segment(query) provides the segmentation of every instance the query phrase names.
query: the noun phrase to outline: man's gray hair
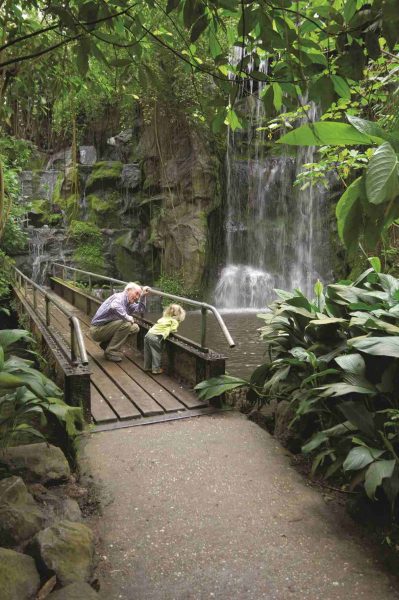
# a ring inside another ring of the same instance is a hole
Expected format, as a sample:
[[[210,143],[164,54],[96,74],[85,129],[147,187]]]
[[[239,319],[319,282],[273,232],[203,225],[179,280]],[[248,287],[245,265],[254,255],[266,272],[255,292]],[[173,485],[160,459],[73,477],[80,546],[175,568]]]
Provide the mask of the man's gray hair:
[[[130,282],[125,286],[124,291],[126,292],[130,290],[142,292],[142,287],[139,285],[133,282]]]

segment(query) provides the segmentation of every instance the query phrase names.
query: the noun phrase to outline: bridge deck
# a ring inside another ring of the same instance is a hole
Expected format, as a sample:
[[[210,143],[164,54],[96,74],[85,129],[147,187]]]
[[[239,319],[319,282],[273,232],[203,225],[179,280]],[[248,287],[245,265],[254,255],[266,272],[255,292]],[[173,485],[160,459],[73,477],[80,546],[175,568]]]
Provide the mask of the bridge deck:
[[[153,375],[143,371],[142,355],[132,347],[124,347],[124,358],[121,363],[114,363],[105,360],[101,349],[89,336],[90,317],[52,292],[59,302],[61,302],[69,312],[74,314],[80,321],[88,356],[91,373],[91,410],[96,430],[98,431],[192,416],[214,410],[198,400],[194,392],[166,375]],[[65,343],[69,345],[69,325],[67,317],[51,303],[51,330],[62,337]],[[38,301],[38,310],[44,316],[44,301]]]

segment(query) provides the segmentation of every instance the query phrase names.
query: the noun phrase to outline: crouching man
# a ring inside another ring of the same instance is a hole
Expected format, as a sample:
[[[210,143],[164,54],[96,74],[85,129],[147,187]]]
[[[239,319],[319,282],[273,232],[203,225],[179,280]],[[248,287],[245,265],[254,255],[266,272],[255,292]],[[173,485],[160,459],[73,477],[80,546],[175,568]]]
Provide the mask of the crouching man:
[[[104,350],[104,355],[107,360],[114,362],[120,362],[123,356],[120,350],[123,345],[129,336],[138,332],[139,328],[132,315],[137,314],[141,314],[145,311],[146,305],[146,301],[145,297],[148,293],[149,287],[142,287],[134,283],[128,283],[123,292],[116,293],[110,296],[99,308],[92,319],[90,333],[93,340],[99,343],[100,347]]]

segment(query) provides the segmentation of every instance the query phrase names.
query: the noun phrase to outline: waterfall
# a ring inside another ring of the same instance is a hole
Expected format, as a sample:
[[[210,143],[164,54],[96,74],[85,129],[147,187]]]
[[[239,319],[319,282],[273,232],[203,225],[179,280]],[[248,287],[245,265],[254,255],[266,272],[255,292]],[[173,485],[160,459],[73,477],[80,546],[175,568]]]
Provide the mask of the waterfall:
[[[314,185],[302,191],[293,183],[305,163],[313,162],[314,148],[300,148],[295,157],[285,156],[272,156],[267,153],[267,140],[262,126],[264,115],[262,102],[252,95],[249,99],[241,98],[248,120],[248,129],[234,132],[229,129],[227,136],[226,172],[227,212],[225,227],[226,245],[226,264],[221,273],[215,289],[214,299],[217,306],[224,308],[263,308],[275,297],[274,288],[292,290],[299,287],[306,295],[311,295],[316,278],[325,279],[329,276],[329,252],[326,201],[326,193]],[[313,105],[309,111],[310,120],[316,120],[316,110]],[[259,71],[267,72],[267,64],[260,62]],[[253,79],[249,84],[249,90],[254,94]],[[261,94],[264,85],[261,81],[257,94]]]
[[[34,229],[32,230],[29,241],[29,249],[32,259],[32,274],[31,276],[32,280],[41,285],[45,284],[49,262],[51,258],[48,252],[45,252],[45,248],[52,236],[52,231],[48,226],[44,225],[43,227]]]

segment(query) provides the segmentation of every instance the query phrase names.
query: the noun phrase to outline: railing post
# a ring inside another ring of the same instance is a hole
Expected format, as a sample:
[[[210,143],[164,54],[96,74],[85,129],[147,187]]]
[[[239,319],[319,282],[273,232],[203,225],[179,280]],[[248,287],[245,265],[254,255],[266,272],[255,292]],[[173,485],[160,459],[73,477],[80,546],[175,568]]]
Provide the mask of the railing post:
[[[66,280],[65,275],[65,269],[66,268],[62,267],[62,279],[65,280]]]
[[[76,277],[77,279],[76,275],[76,271],[74,271],[73,274],[73,280],[75,286],[76,284]]]
[[[50,300],[46,293],[45,298],[45,307],[46,325],[49,326],[50,326]]]
[[[72,364],[74,364],[77,362],[76,349],[76,340],[74,324],[73,323],[72,318],[70,318],[69,322],[70,326],[70,330],[71,360]]]
[[[90,295],[92,292],[92,280],[91,275],[88,276],[88,281]]]
[[[201,344],[202,348],[205,348],[206,340],[207,317],[207,310],[205,307],[201,307]]]
[[[33,305],[35,310],[37,310],[37,301],[36,288],[34,285],[32,290],[33,292]]]

